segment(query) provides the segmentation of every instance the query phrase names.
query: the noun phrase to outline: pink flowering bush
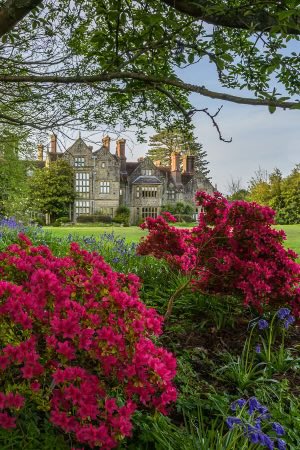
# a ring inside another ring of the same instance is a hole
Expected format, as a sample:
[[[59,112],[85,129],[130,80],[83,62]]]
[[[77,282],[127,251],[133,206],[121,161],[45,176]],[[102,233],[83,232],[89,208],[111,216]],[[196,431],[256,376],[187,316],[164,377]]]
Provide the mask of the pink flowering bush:
[[[175,373],[176,361],[170,353],[154,344],[150,338],[161,333],[162,319],[154,309],[148,308],[138,298],[139,280],[134,274],[125,275],[113,271],[98,253],[90,253],[79,248],[78,244],[72,243],[68,256],[55,258],[47,246],[34,247],[25,235],[19,234],[20,244],[13,244],[0,254],[0,367],[1,375],[0,410],[0,427],[11,428],[17,426],[17,414],[27,402],[34,402],[38,409],[48,414],[51,422],[61,430],[72,435],[79,443],[93,448],[110,449],[116,447],[123,438],[131,434],[133,413],[138,408],[154,408],[165,414],[168,405],[176,399],[176,391],[172,383]]]
[[[271,208],[243,201],[228,202],[222,195],[216,192],[212,197],[204,192],[198,192],[196,198],[203,211],[199,214],[199,224],[191,230],[181,229],[170,226],[166,219],[160,216],[156,219],[148,218],[142,227],[149,229],[149,235],[143,239],[138,248],[138,253],[142,255],[148,254],[167,260],[172,267],[189,274],[193,288],[206,293],[237,295],[242,297],[245,305],[251,305],[261,312],[266,305],[273,307],[290,303],[295,316],[300,317],[300,265],[295,262],[297,254],[291,250],[286,250],[282,245],[285,235],[283,231],[278,231],[273,228],[275,212]]]

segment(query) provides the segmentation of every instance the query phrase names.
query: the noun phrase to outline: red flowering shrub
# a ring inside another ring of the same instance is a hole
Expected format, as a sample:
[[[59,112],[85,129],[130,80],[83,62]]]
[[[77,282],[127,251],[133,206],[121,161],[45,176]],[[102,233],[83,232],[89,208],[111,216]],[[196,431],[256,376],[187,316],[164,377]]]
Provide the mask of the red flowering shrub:
[[[172,383],[175,372],[176,361],[171,354],[151,341],[151,336],[161,334],[162,319],[154,309],[147,308],[138,298],[139,280],[135,275],[115,273],[99,254],[81,250],[77,244],[71,243],[69,255],[61,258],[53,256],[49,248],[42,246],[34,247],[25,235],[20,235],[20,245],[13,244],[0,254],[0,369],[2,382],[0,396],[0,427],[11,428],[16,425],[14,414],[28,400],[35,403],[39,409],[50,412],[50,421],[65,432],[74,435],[77,441],[93,448],[98,446],[104,449],[116,448],[119,441],[131,433],[131,418],[138,406],[153,407],[164,413],[166,406],[176,398],[176,391]]]
[[[273,228],[275,212],[270,208],[243,201],[228,202],[221,194],[217,193],[211,196],[203,192],[198,192],[196,198],[203,209],[199,216],[199,225],[191,230],[178,229],[168,224],[162,216],[156,219],[148,218],[142,227],[149,229],[149,235],[143,239],[138,248],[138,254],[151,254],[158,258],[165,258],[170,265],[191,275],[191,282],[195,288],[208,293],[217,293],[242,296],[246,305],[251,305],[260,311],[266,305],[276,306],[290,303],[296,316],[300,317],[300,265],[295,262],[297,254],[291,250],[286,250],[282,244],[285,237],[284,231],[278,231]]]

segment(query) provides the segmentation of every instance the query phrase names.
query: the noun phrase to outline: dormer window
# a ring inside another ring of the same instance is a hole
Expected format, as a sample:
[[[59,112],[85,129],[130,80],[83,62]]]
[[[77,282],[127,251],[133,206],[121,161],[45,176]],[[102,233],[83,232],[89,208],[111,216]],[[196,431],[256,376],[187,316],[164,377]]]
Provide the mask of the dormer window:
[[[75,157],[74,163],[75,167],[84,167],[85,163],[85,158],[83,157]]]
[[[152,176],[153,174],[153,170],[149,169],[142,169],[141,173],[143,174],[141,175],[148,176]]]

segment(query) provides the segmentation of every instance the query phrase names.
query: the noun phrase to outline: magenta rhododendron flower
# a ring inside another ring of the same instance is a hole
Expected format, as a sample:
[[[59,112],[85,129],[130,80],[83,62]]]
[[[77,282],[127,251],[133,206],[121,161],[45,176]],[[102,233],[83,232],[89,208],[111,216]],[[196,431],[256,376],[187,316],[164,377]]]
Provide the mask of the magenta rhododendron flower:
[[[154,309],[146,307],[139,299],[139,279],[133,274],[126,275],[114,272],[99,254],[83,250],[75,243],[70,244],[70,253],[64,258],[55,257],[47,247],[42,246],[34,247],[23,233],[20,237],[20,245],[13,244],[0,254],[0,324],[10,333],[2,333],[0,339],[0,366],[2,385],[0,396],[0,427],[11,428],[17,426],[16,416],[27,400],[45,405],[45,410],[50,412],[50,421],[64,432],[70,433],[77,442],[93,448],[111,449],[132,432],[132,416],[139,407],[155,408],[165,414],[169,404],[176,399],[176,391],[172,381],[176,371],[176,359],[166,350],[154,344],[150,338],[162,332],[162,319]],[[15,380],[13,389],[10,383]]]
[[[143,238],[137,249],[138,253],[142,255],[150,254],[156,257],[165,259],[172,267],[191,275],[193,288],[208,293],[240,296],[243,300],[245,305],[251,305],[261,312],[268,304],[273,307],[289,304],[295,317],[300,317],[300,265],[295,262],[297,254],[291,250],[286,250],[282,244],[285,237],[284,232],[273,229],[275,212],[271,208],[243,201],[228,202],[220,193],[216,192],[212,196],[204,192],[198,192],[195,197],[202,208],[199,218],[199,225],[191,230],[179,229],[169,225],[162,215],[157,218],[147,218],[142,228],[150,230],[148,236]]]

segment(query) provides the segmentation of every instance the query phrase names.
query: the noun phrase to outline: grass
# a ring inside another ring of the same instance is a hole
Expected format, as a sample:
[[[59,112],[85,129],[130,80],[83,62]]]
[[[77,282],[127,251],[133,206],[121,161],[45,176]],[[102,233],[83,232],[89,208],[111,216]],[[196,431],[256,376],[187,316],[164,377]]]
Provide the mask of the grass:
[[[92,236],[96,238],[100,235],[104,233],[109,233],[113,232],[121,237],[125,237],[127,242],[138,242],[142,236],[146,236],[147,232],[142,230],[137,226],[125,227],[104,226],[100,227],[85,227],[81,226],[65,227],[52,227],[44,227],[45,231],[49,231],[55,236],[60,237],[64,237],[70,234],[73,236],[88,237]]]
[[[74,227],[48,227],[44,229],[52,232],[54,236],[61,237],[69,235],[69,234],[88,237],[89,236],[93,236],[96,238],[101,234],[114,231],[116,235],[123,237],[124,235],[128,242],[138,242],[142,236],[145,236],[148,232],[141,230],[138,226],[124,227],[105,226],[99,227],[72,226]],[[283,229],[287,236],[287,241],[285,242],[285,246],[290,248],[300,255],[300,224],[295,225],[280,225],[276,226],[276,229]]]
[[[300,255],[300,224],[297,224],[293,225],[280,225],[276,226],[276,229],[283,229],[287,235],[287,239],[285,243],[285,246],[290,248]]]

